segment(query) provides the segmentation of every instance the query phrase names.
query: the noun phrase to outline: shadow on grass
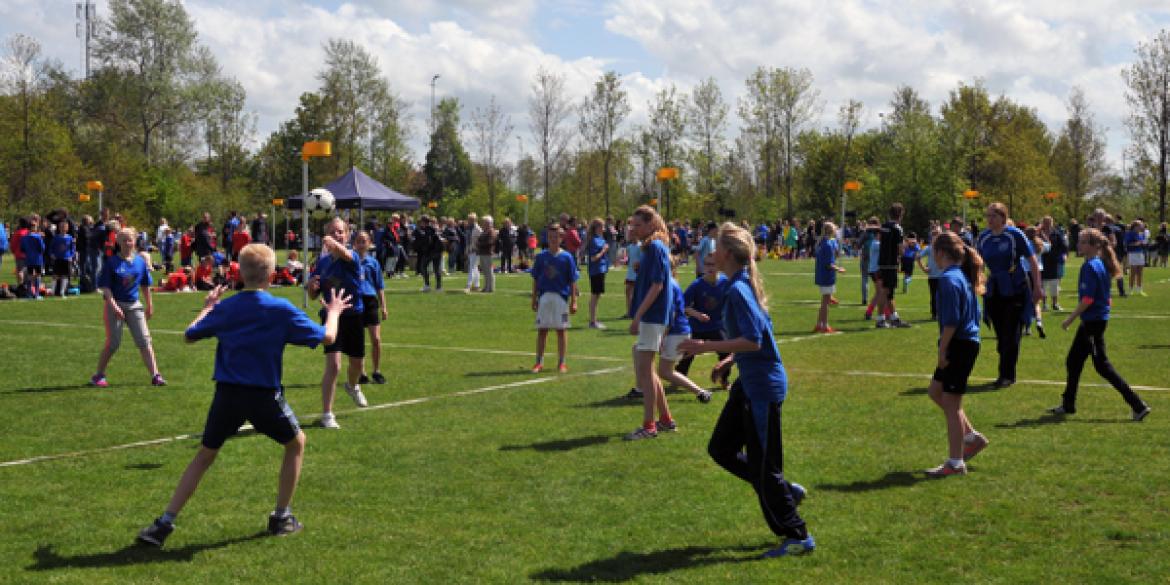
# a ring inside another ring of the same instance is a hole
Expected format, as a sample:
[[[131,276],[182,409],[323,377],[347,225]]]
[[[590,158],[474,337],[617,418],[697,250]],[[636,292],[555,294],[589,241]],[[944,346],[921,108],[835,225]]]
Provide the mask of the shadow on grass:
[[[925,474],[903,471],[888,472],[884,477],[873,480],[861,480],[845,484],[819,484],[816,489],[841,492],[864,492],[901,487],[907,487],[930,479]]]
[[[80,384],[75,384],[51,386],[18,388],[1,392],[4,394],[29,393],[48,393],[90,389],[96,389],[88,384],[82,383]]]
[[[994,382],[988,382],[981,384],[969,385],[966,391],[967,394],[983,393],[992,392],[997,392],[1004,389],[995,387]],[[905,396],[928,395],[928,387],[917,387],[904,390],[898,394]]]
[[[258,539],[268,537],[268,533],[263,531],[251,535],[223,540],[216,542],[190,545],[178,548],[160,548],[138,544],[132,544],[112,552],[65,556],[59,554],[54,551],[54,545],[40,545],[33,554],[35,563],[25,568],[30,571],[43,571],[68,568],[95,568],[116,567],[141,564],[177,562],[191,562],[196,554]]]
[[[579,438],[542,442],[538,442],[527,445],[504,445],[499,448],[500,451],[511,451],[532,450],[540,452],[563,452],[570,451],[575,449],[608,443],[612,437],[605,435],[593,435]]]
[[[1001,423],[994,425],[996,428],[1007,429],[1034,428],[1047,425],[1070,423],[1093,424],[1110,424],[1133,423],[1130,417],[1111,419],[1091,418],[1078,418],[1074,416],[1050,414],[1045,414],[1038,417],[1021,419],[1013,423]]]
[[[482,371],[468,372],[463,375],[466,377],[479,377],[502,376],[531,375],[531,369],[518,367],[513,369],[492,371]]]
[[[134,464],[127,464],[124,468],[128,470],[151,470],[158,469],[163,467],[163,463],[138,463]]]
[[[1170,344],[1145,344],[1137,346],[1140,349],[1152,350],[1163,349],[1170,349]]]
[[[661,575],[684,569],[726,563],[749,561],[759,559],[759,550],[767,548],[769,543],[756,546],[715,547],[691,546],[644,553],[622,551],[613,557],[588,562],[572,568],[563,569],[555,568],[543,570],[529,575],[531,580],[553,582],[589,582],[604,581],[615,582],[630,581],[648,575]]]
[[[606,408],[611,407],[642,406],[642,397],[632,398],[628,398],[624,395],[598,401],[577,405],[578,408]]]

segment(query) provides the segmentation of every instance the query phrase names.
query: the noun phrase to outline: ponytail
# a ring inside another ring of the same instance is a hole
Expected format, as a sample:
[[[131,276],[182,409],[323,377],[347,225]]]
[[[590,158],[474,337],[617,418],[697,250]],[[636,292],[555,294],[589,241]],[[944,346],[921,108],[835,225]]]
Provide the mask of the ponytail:
[[[749,257],[748,268],[751,287],[756,298],[757,303],[766,314],[769,311],[767,294],[765,290],[762,276],[759,271],[753,254]]]
[[[981,297],[985,292],[985,283],[984,262],[977,250],[970,246],[964,245],[961,266],[961,270],[967,278],[975,294]]]
[[[716,246],[721,249],[727,250],[737,262],[748,270],[751,287],[756,298],[757,303],[763,311],[768,312],[768,298],[765,290],[762,276],[755,261],[756,249],[751,233],[731,222],[727,222],[720,228]]]
[[[1112,246],[1106,243],[1099,247],[1099,255],[1106,269],[1109,273],[1111,277],[1115,279],[1122,278],[1123,274],[1123,270],[1115,252]]]

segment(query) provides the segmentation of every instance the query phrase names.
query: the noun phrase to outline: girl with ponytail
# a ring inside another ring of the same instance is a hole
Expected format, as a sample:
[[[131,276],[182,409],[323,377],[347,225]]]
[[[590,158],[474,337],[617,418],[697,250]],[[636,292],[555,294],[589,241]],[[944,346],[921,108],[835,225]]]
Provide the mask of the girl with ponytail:
[[[1066,330],[1079,317],[1081,322],[1066,359],[1067,381],[1061,405],[1050,409],[1050,414],[1067,415],[1076,413],[1076,400],[1080,375],[1086,359],[1091,356],[1096,371],[1114,387],[1131,408],[1133,421],[1141,421],[1149,414],[1150,409],[1115,370],[1107,357],[1104,336],[1111,310],[1110,285],[1112,279],[1122,277],[1121,266],[1106,236],[1098,229],[1088,228],[1080,232],[1077,243],[1077,251],[1086,259],[1080,270],[1078,286],[1080,300],[1078,305],[1061,326]]]
[[[974,457],[988,445],[989,441],[972,426],[962,406],[962,398],[967,389],[969,377],[979,353],[980,347],[978,298],[984,293],[983,259],[975,249],[965,245],[958,235],[948,231],[936,236],[931,246],[935,264],[940,271],[935,298],[937,320],[940,331],[937,364],[928,391],[930,398],[941,408],[946,420],[948,443],[948,458],[943,464],[926,471],[927,476],[936,478],[967,474],[965,462]]]
[[[691,339],[680,344],[680,350],[693,355],[709,352],[725,352],[733,354],[724,361],[734,360],[741,376],[734,383],[708,445],[708,452],[715,462],[753,487],[769,528],[781,539],[781,545],[763,556],[770,557],[811,552],[816,545],[796,507],[805,496],[805,489],[798,484],[787,481],[783,475],[781,411],[787,392],[787,378],[775,340],[761,276],[755,262],[755,248],[751,234],[747,230],[726,222],[719,232],[713,262],[729,278],[725,290],[723,317],[724,340]]]
[[[677,425],[670,413],[661,380],[654,371],[654,357],[660,350],[669,325],[672,312],[672,298],[670,294],[672,279],[668,232],[660,215],[650,206],[641,206],[634,213],[630,222],[631,235],[642,243],[642,254],[637,271],[630,307],[632,318],[629,332],[637,337],[633,352],[637,389],[642,392],[644,413],[642,425],[624,437],[627,441],[656,438],[660,431],[676,431]],[[659,417],[655,420],[656,411]]]

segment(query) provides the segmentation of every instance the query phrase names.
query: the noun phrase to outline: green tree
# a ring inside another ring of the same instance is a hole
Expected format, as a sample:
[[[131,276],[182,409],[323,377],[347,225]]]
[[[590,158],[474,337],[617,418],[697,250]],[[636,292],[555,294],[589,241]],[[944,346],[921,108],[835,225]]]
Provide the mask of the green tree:
[[[429,201],[440,201],[446,193],[465,194],[472,186],[472,164],[459,138],[460,116],[461,105],[456,98],[445,98],[437,105],[435,130],[431,138],[431,146],[426,156],[424,171],[426,182],[424,193]]]
[[[1092,191],[1100,186],[1106,172],[1104,131],[1096,122],[1082,90],[1075,86],[1070,94],[1067,104],[1068,118],[1061,129],[1052,153],[1051,162],[1052,168],[1061,186],[1065,211],[1069,218],[1082,218],[1082,206]]]
[[[1128,124],[1133,139],[1134,147],[1155,164],[1155,176],[1158,198],[1159,222],[1166,222],[1167,201],[1167,183],[1170,171],[1170,31],[1164,29],[1148,42],[1139,44],[1136,50],[1137,61],[1123,70],[1123,77],[1127,86],[1126,99],[1131,109]]]
[[[584,99],[579,109],[579,125],[581,134],[586,143],[602,155],[602,174],[604,209],[606,217],[610,215],[610,191],[611,164],[614,153],[614,145],[618,135],[618,129],[630,111],[627,92],[621,87],[621,79],[614,71],[607,71],[595,82],[592,94]]]
[[[477,108],[473,111],[471,127],[474,144],[478,153],[479,164],[482,169],[488,196],[488,207],[490,214],[496,215],[496,192],[498,185],[503,179],[503,161],[506,156],[513,129],[510,116],[504,114],[493,94],[487,107],[483,109]]]

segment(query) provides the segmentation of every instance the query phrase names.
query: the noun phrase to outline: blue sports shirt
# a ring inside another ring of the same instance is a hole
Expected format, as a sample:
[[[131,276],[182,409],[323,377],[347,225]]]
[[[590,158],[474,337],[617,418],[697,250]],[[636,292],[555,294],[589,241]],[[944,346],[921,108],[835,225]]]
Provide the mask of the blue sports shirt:
[[[353,306],[345,311],[345,314],[360,314],[364,308],[361,295],[361,281],[365,279],[365,273],[362,269],[359,256],[356,251],[348,250],[353,262],[335,259],[332,255],[327,254],[320,257],[309,276],[320,276],[320,289],[325,301],[330,302],[332,295],[332,289],[338,289],[352,297],[351,302]],[[320,312],[324,316],[324,308]]]
[[[839,247],[837,240],[830,238],[824,238],[818,245],[816,251],[815,276],[815,284],[818,286],[835,286],[837,278],[837,272],[833,267],[835,263]]]
[[[943,271],[937,282],[936,300],[937,316],[940,334],[944,327],[951,326],[957,328],[952,339],[959,339],[980,342],[979,321],[980,317],[978,301],[966,277],[958,265],[952,265]]]
[[[670,326],[667,333],[669,335],[690,335],[692,331],[690,326],[689,319],[685,313],[685,305],[683,292],[676,281],[672,279],[670,283],[669,293],[672,300],[672,316]]]
[[[378,291],[384,289],[384,283],[382,277],[381,265],[373,255],[369,254],[361,257],[361,266],[364,278],[360,281],[359,286],[360,294],[364,296],[376,296]]]
[[[636,266],[640,264],[642,256],[642,249],[640,244],[636,242],[627,245],[627,272],[625,280],[628,282],[634,282],[636,279],[637,271]]]
[[[731,278],[727,285],[722,323],[726,340],[744,338],[760,346],[759,350],[751,352],[736,352],[734,359],[740,373],[740,379],[747,397],[754,402],[782,402],[786,398],[787,388],[786,375],[774,337],[770,316],[763,312],[751,287],[749,275],[746,270]]]
[[[74,256],[75,249],[73,236],[66,234],[62,234],[53,238],[50,253],[53,258],[59,260],[71,260]]]
[[[218,338],[213,379],[218,382],[273,389],[281,389],[283,353],[286,343],[314,348],[324,340],[325,328],[312,321],[310,317],[283,298],[275,297],[266,291],[243,291],[221,301],[201,320],[186,330],[185,337],[192,341],[212,337]]]
[[[1023,231],[1008,225],[999,235],[993,234],[990,229],[986,229],[980,234],[977,247],[989,271],[987,287],[987,296],[1011,297],[1024,292],[1027,288],[1028,276],[1027,272],[1021,269],[1021,261],[1033,255],[1034,251]]]
[[[671,314],[671,297],[669,287],[672,280],[670,253],[666,246],[659,240],[653,239],[643,250],[631,303],[631,311],[636,312],[646,297],[651,286],[655,284],[662,284],[663,288],[641,319],[644,323],[667,325]]]
[[[551,250],[545,250],[536,256],[531,271],[531,276],[535,279],[538,297],[549,292],[558,294],[567,301],[572,293],[572,284],[578,280],[579,276],[577,264],[572,254],[561,249],[555,253]]]
[[[139,254],[135,253],[129,261],[118,255],[105,257],[104,266],[100,274],[98,288],[105,288],[110,290],[114,299],[119,302],[132,303],[139,300],[139,287],[149,286],[153,283],[149,267],[146,262]]]
[[[1081,314],[1081,321],[1086,322],[1106,321],[1110,318],[1111,308],[1110,276],[1101,259],[1097,257],[1085,262],[1080,269],[1078,281],[1078,292],[1081,302],[1091,302],[1090,306]]]
[[[39,267],[44,265],[45,244],[41,233],[36,231],[31,231],[20,239],[20,246],[24,256],[25,265],[31,267]]]
[[[718,331],[722,329],[722,317],[725,291],[727,280],[724,276],[719,276],[715,284],[710,284],[703,278],[698,278],[689,285],[683,296],[685,306],[707,315],[711,318],[705,323],[692,318],[690,322],[692,331],[697,333],[704,332]]]
[[[600,260],[596,261],[593,258],[605,248],[606,244],[604,237],[600,236],[596,236],[589,239],[586,248],[586,252],[588,255],[588,272],[590,276],[606,274],[609,268],[608,254],[602,254]]]

